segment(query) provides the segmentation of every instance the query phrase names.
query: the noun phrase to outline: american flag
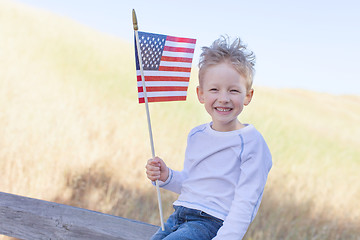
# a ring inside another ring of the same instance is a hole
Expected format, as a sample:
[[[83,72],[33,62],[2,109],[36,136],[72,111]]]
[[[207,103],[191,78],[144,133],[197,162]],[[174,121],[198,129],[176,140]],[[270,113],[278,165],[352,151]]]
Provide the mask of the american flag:
[[[188,84],[189,84],[190,74],[196,39],[182,38],[158,34],[143,32],[138,31],[142,59],[148,102],[177,101],[186,100]],[[139,103],[145,103],[142,84],[141,73],[138,58],[137,46],[135,40],[135,52],[137,76],[138,95]]]

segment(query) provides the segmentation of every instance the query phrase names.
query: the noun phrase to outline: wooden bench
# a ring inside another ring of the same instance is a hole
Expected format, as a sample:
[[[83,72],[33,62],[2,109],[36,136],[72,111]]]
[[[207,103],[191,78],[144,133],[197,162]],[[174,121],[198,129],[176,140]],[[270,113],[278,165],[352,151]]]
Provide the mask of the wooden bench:
[[[61,204],[4,193],[0,192],[0,234],[22,239],[65,239],[112,240],[134,240],[149,239],[156,231],[159,227],[145,223],[115,216]]]

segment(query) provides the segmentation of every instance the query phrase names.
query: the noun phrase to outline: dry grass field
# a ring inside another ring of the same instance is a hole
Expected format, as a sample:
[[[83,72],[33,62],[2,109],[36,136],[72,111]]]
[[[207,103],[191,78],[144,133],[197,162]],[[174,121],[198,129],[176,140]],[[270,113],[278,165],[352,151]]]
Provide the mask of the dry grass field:
[[[68,204],[159,225],[156,192],[145,176],[144,165],[151,156],[144,105],[137,104],[133,45],[116,38],[95,31],[68,19],[8,1],[0,0],[0,191]],[[239,120],[254,124],[267,140],[273,156],[273,165],[260,209],[246,236],[247,240],[274,239],[360,239],[360,177],[360,96],[340,96],[294,89],[275,89],[256,86],[253,100]],[[174,169],[181,170],[188,131],[198,124],[211,121],[196,99],[195,90],[197,79],[194,67],[187,101],[150,104],[156,152]],[[162,191],[165,219],[172,213],[171,203],[177,198],[175,194]]]

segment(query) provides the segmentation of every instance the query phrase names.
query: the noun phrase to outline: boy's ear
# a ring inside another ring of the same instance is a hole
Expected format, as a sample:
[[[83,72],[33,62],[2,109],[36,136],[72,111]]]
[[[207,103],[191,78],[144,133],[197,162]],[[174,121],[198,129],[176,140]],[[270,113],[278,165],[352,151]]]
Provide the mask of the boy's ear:
[[[203,104],[204,102],[203,89],[199,86],[198,85],[196,89],[199,102]]]
[[[251,101],[254,93],[254,89],[252,89],[248,91],[245,97],[244,104],[244,106],[247,106]]]

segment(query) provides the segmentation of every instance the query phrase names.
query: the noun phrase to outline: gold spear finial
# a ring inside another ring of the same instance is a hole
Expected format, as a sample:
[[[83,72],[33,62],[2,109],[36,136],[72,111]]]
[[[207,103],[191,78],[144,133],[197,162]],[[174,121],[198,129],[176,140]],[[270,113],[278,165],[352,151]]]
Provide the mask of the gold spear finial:
[[[132,12],[133,26],[135,31],[139,30],[138,29],[137,17],[136,16],[135,9],[133,9]]]

